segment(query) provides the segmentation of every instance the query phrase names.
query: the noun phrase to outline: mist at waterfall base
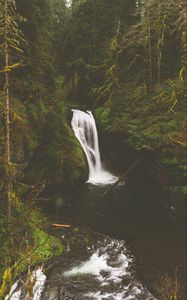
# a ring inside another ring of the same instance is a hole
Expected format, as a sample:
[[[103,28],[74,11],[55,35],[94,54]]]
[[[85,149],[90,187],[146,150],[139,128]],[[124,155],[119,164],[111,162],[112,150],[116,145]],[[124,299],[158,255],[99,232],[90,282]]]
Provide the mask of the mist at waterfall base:
[[[113,175],[104,169],[101,162],[101,158],[99,148],[98,134],[95,121],[91,111],[84,112],[79,110],[72,110],[73,114],[72,123],[71,121],[72,128],[76,137],[79,141],[83,149],[87,159],[89,170],[89,178],[87,182],[96,185],[105,185],[114,183],[117,179],[117,177]]]

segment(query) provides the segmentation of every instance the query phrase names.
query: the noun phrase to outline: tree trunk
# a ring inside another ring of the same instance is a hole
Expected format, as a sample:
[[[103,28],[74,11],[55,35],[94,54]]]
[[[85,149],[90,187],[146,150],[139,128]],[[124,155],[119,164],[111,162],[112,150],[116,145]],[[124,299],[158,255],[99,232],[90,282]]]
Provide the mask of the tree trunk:
[[[151,38],[151,31],[150,18],[150,14],[149,3],[148,3],[146,8],[147,10],[147,20],[148,36],[148,49],[149,55],[148,53],[149,59],[148,57],[149,61],[149,81],[151,88],[153,84],[152,64],[152,53]]]
[[[5,134],[6,138],[5,151],[5,158],[6,178],[6,188],[8,207],[8,218],[10,221],[11,213],[11,185],[10,166],[10,161],[11,163],[10,156],[10,106],[9,87],[9,75],[7,69],[9,65],[9,49],[7,41],[5,41],[5,97],[6,101],[5,126]],[[5,21],[6,35],[6,39],[7,37],[7,29],[8,9],[8,1],[6,0],[5,3]]]

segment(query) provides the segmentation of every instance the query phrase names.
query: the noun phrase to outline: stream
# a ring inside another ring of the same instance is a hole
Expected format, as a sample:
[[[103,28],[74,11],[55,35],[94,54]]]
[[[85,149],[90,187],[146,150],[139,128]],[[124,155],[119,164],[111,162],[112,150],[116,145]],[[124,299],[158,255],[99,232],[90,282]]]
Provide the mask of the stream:
[[[32,278],[34,283],[33,292],[33,300],[149,300],[156,299],[146,286],[145,279],[141,270],[143,262],[145,269],[153,273],[152,277],[159,276],[159,272],[166,267],[161,265],[164,260],[168,265],[171,259],[172,263],[179,254],[167,252],[161,253],[166,249],[170,248],[170,239],[169,236],[165,247],[165,235],[160,236],[160,229],[163,234],[162,228],[174,228],[171,221],[165,223],[165,215],[155,202],[148,205],[147,200],[140,205],[137,201],[137,197],[133,198],[128,186],[125,181],[118,184],[108,197],[104,197],[104,193],[108,190],[111,184],[116,182],[119,177],[107,171],[102,165],[99,149],[98,135],[95,121],[91,112],[83,112],[79,110],[73,110],[72,128],[84,151],[88,162],[89,176],[87,183],[72,190],[51,191],[49,203],[43,209],[56,222],[70,222],[74,225],[76,238],[79,239],[79,227],[88,228],[88,242],[81,243],[82,236],[80,234],[80,245],[73,247],[71,232],[60,230],[59,235],[66,243],[66,254],[33,271]],[[12,287],[10,293],[4,300],[29,300],[26,277],[17,281]],[[177,251],[172,240],[171,251]],[[154,253],[161,244],[159,255]],[[155,264],[158,270],[154,269],[153,257],[156,257]],[[181,252],[181,263],[183,263],[183,253]],[[144,250],[141,256],[142,244]],[[135,256],[140,254],[140,260]],[[158,214],[160,219],[158,223]]]
[[[100,236],[98,241],[91,247],[88,247],[84,253],[75,256],[73,253],[67,254],[62,258],[57,260],[44,271],[41,268],[34,271],[32,275],[35,282],[33,289],[34,295],[33,300],[87,300],[91,299],[100,300],[104,299],[113,300],[119,300],[124,299],[128,300],[132,299],[144,299],[151,300],[155,299],[136,277],[136,274],[134,268],[134,261],[133,257],[129,252],[124,241],[110,238],[105,236]],[[13,287],[10,293],[12,300],[20,299],[21,300],[29,300],[28,292],[23,283],[24,282],[18,281]],[[8,296],[5,300],[9,300]]]

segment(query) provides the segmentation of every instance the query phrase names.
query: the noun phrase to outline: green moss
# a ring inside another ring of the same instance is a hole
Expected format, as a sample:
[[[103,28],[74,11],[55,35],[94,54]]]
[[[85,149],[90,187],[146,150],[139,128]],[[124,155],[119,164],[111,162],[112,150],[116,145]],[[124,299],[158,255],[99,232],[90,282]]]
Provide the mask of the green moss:
[[[36,227],[33,231],[33,238],[35,242],[36,248],[36,250],[33,257],[33,263],[34,261],[36,262],[40,261],[45,262],[52,258],[53,257],[61,255],[64,250],[64,246],[62,244],[56,237],[50,235],[44,231],[37,228]]]
[[[46,232],[35,227],[32,231],[31,235],[32,241],[32,245],[31,250],[25,253],[25,259],[21,260],[19,264],[15,263],[16,270],[16,274],[19,274],[27,270],[29,264],[30,266],[34,265],[47,262],[49,260],[54,257],[59,256],[63,253],[64,249],[64,247],[60,241],[55,237],[51,235],[50,235]]]
[[[46,113],[46,118],[42,127],[40,136],[39,143],[34,153],[27,170],[26,174],[26,180],[30,183],[40,182],[44,182],[48,184],[52,184],[68,186],[73,185],[80,181],[85,181],[87,176],[87,167],[86,160],[81,147],[74,135],[71,128],[67,125],[66,116],[64,110],[64,104],[60,105],[60,103],[58,103],[57,107],[48,113]]]
[[[87,172],[88,174],[86,159],[83,152],[82,148],[78,141],[75,137],[71,129],[67,126],[66,129],[67,130],[68,140],[66,145],[64,145],[64,172],[63,181],[64,181],[66,185],[72,185],[77,182],[81,181],[85,181],[87,177]]]
[[[32,258],[32,263],[35,263],[39,261],[45,262],[46,261],[53,257],[58,256],[64,251],[64,247],[61,241],[47,232],[47,225],[48,225],[47,221],[40,211],[36,210],[33,210],[30,215],[29,224],[29,225],[31,229],[31,238],[35,247],[35,249]]]
[[[64,251],[64,246],[61,240],[54,236],[49,233],[48,227],[49,225],[47,220],[39,210],[31,208],[29,204],[25,204],[21,203],[17,206],[12,207],[12,218],[11,223],[9,229],[7,226],[6,217],[2,224],[1,233],[1,239],[2,243],[0,246],[0,258],[2,262],[9,258],[11,262],[12,275],[14,279],[21,273],[27,270],[29,265],[30,266],[47,262],[51,258],[61,255]],[[0,269],[0,282],[5,270],[5,264],[1,264]]]
[[[112,130],[112,128],[110,122],[110,108],[105,107],[101,107],[96,110],[96,116],[99,121],[101,126],[107,131],[108,130]]]
[[[168,168],[169,172],[176,173],[180,171],[184,172],[186,171],[185,146],[185,110],[178,106],[178,110],[177,113],[170,112],[168,108],[170,98],[163,100],[162,93],[166,98],[167,88],[167,84],[163,86],[163,90],[160,95],[151,95],[147,96],[145,92],[145,87],[140,85],[127,84],[123,84],[122,88],[114,95],[110,102],[107,103],[102,107],[97,108],[96,113],[97,118],[103,132],[120,138],[121,142],[135,150],[143,150],[148,149],[153,151],[156,155],[157,160],[162,167]]]

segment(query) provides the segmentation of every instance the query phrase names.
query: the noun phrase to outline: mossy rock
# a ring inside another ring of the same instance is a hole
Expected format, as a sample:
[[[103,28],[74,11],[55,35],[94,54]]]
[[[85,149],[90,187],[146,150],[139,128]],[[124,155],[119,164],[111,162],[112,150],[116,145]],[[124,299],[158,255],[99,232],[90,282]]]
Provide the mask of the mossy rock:
[[[88,169],[85,157],[82,149],[79,143],[75,137],[71,129],[68,125],[63,111],[55,111],[46,115],[46,120],[42,129],[38,147],[34,153],[32,158],[27,168],[26,177],[26,181],[33,184],[35,182],[43,182],[48,185],[52,185],[71,186],[79,182],[86,181]]]
[[[49,233],[49,225],[47,220],[44,216],[39,210],[31,208],[29,204],[22,203],[17,207],[12,205],[12,217],[11,222],[10,229],[7,229],[7,224],[6,220],[2,223],[1,232],[1,237],[2,245],[0,245],[0,259],[3,263],[8,257],[10,261],[10,266],[12,274],[13,279],[17,278],[19,275],[27,270],[29,266],[45,263],[52,258],[62,255],[65,250],[64,246],[61,240],[55,236]],[[2,280],[3,275],[6,268],[6,263],[0,265],[0,283]]]
[[[180,103],[180,107],[177,106],[178,111],[175,113],[169,111],[167,102],[165,106],[164,105],[161,95],[146,95],[142,86],[130,84],[124,84],[109,101],[102,106],[96,109],[96,118],[103,135],[114,137],[124,147],[126,146],[137,152],[147,149],[155,153],[156,161],[160,167],[165,168],[173,176],[178,177],[178,173],[182,171],[182,176],[186,176],[186,158],[185,156],[186,150],[185,118],[185,104]],[[162,92],[166,93],[167,85],[165,85]]]

